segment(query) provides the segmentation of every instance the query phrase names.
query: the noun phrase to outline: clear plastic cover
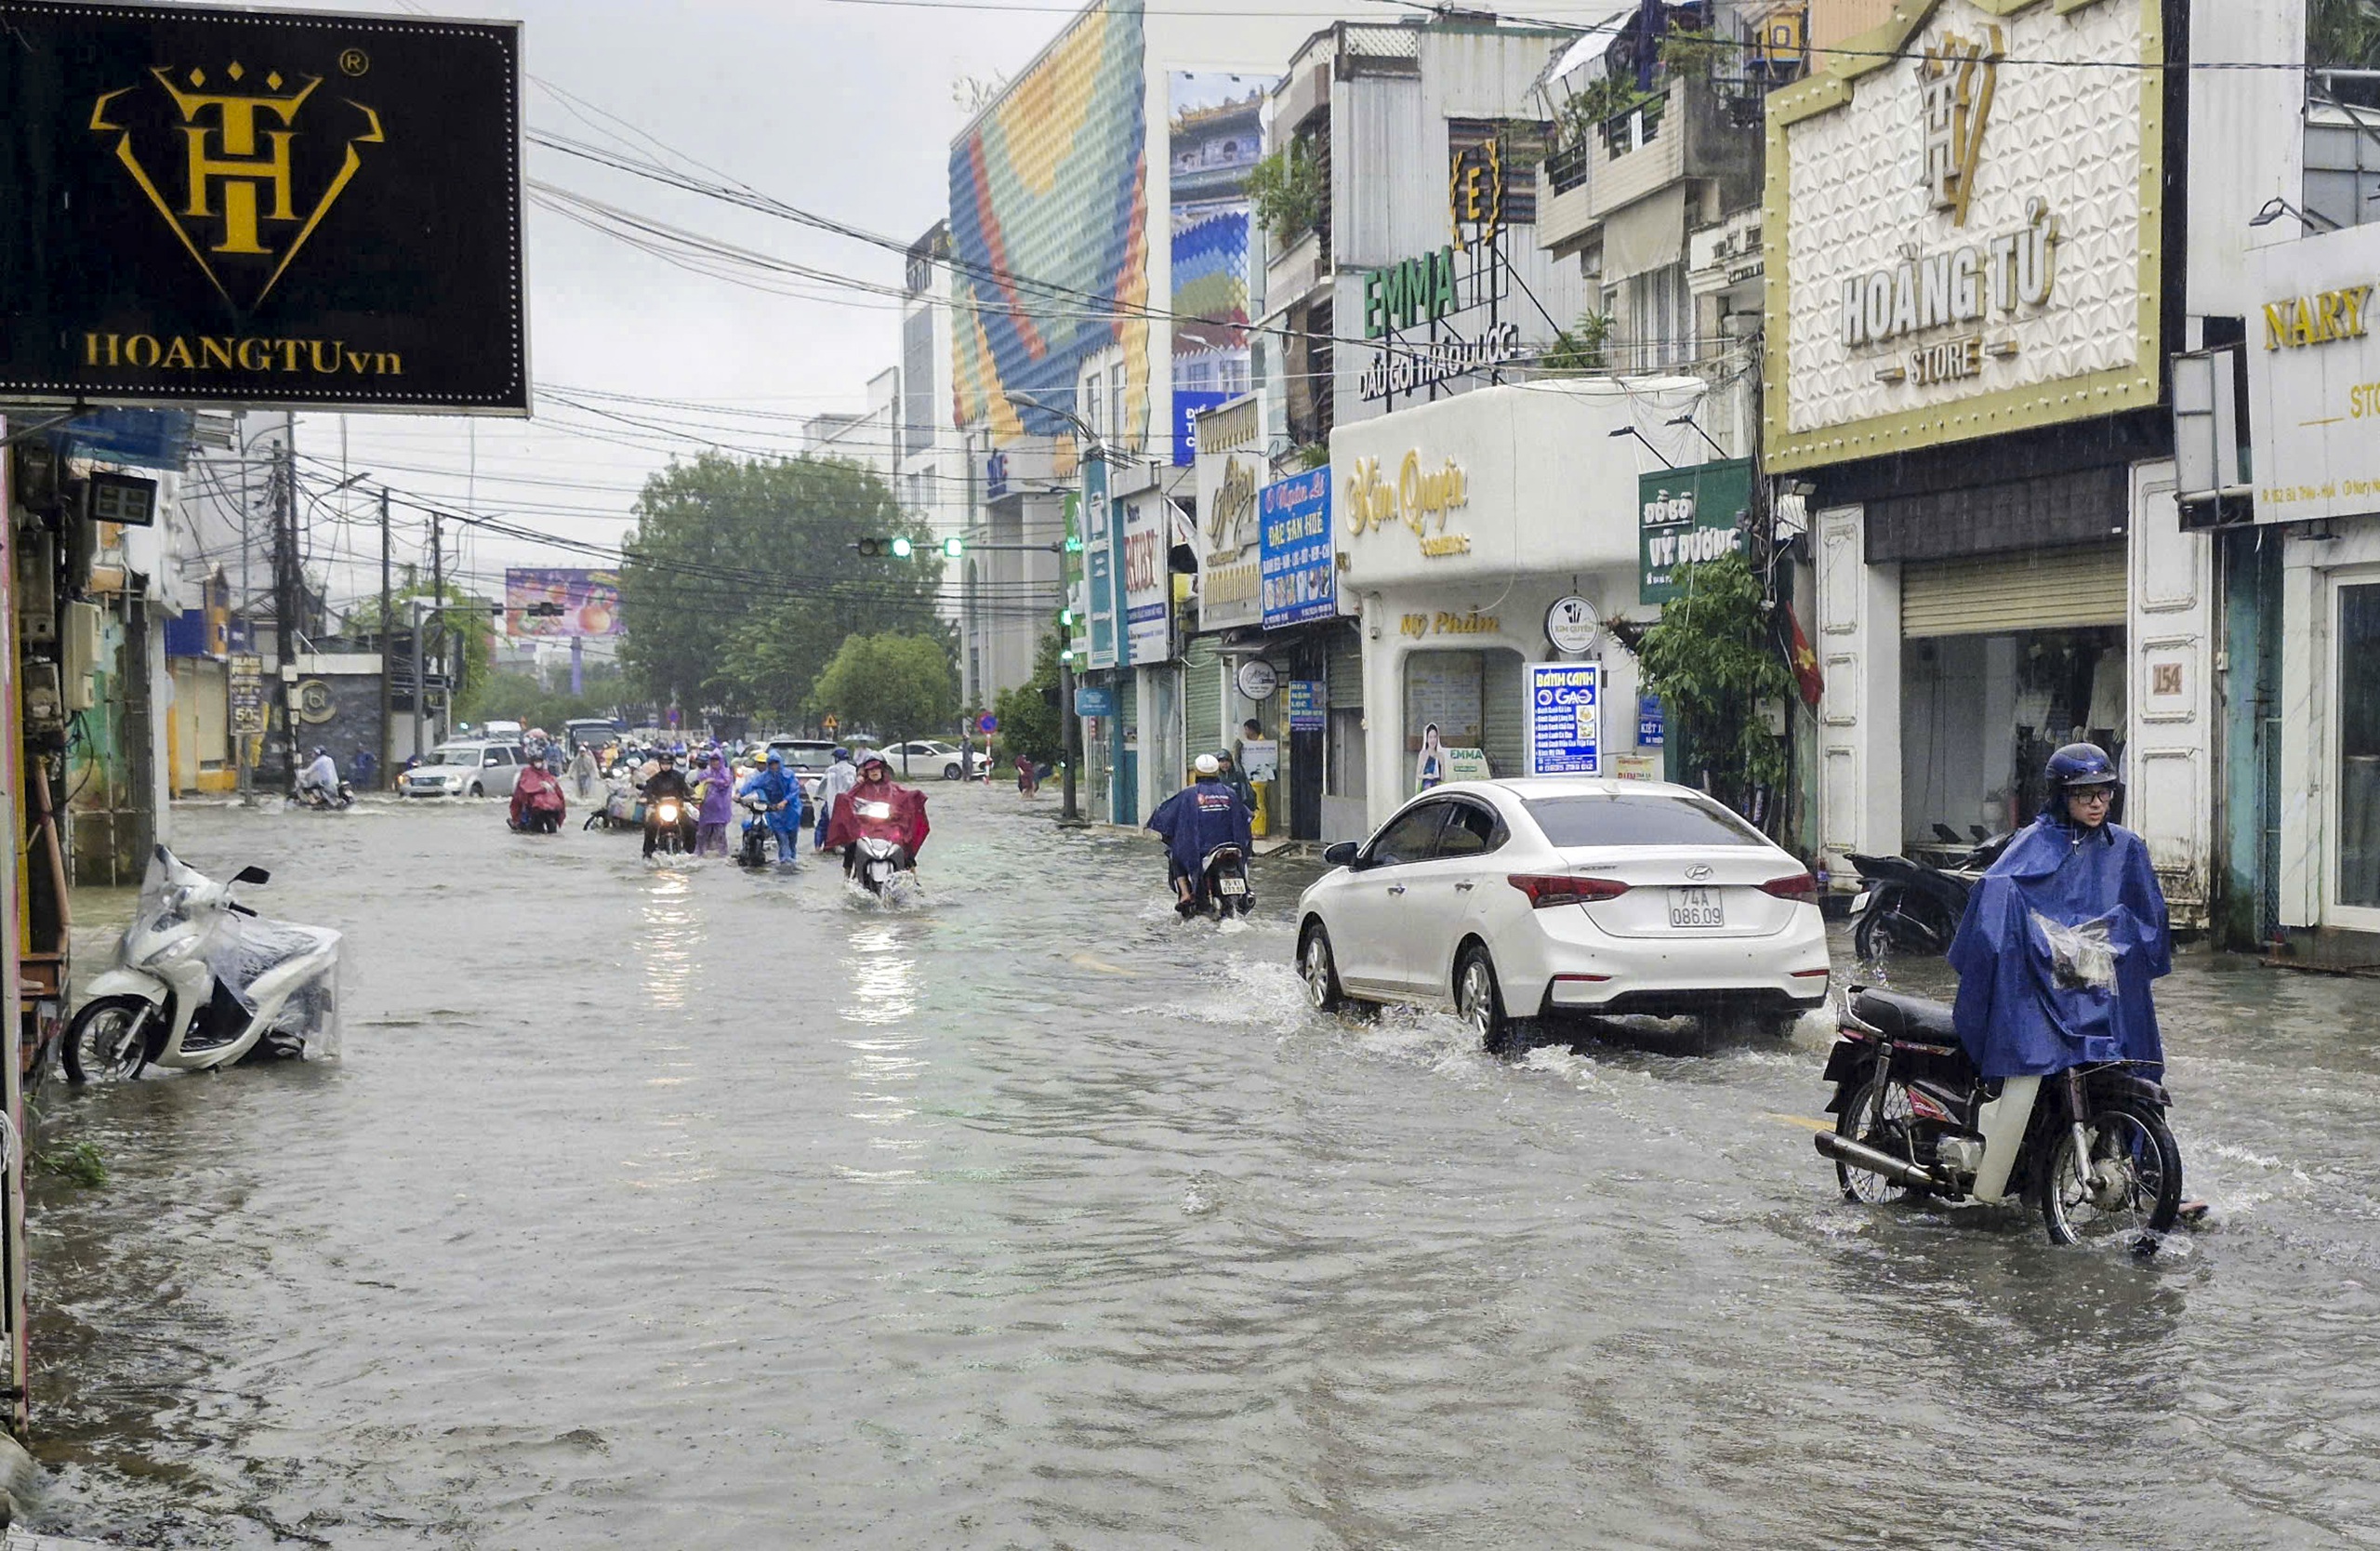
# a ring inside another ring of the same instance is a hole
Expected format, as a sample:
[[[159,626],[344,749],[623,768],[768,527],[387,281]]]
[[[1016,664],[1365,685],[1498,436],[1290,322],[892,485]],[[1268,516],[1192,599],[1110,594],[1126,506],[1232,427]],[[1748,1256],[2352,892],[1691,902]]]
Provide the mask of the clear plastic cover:
[[[2109,940],[2109,917],[2102,916],[2070,925],[2062,924],[2035,910],[2030,917],[2048,945],[2053,972],[2059,986],[2112,992],[2116,980],[2116,961],[2123,949]]]
[[[169,849],[161,844],[154,848],[139,891],[133,920],[125,933],[125,961],[131,961],[130,948],[139,935],[165,932],[181,924],[187,918],[187,903],[192,891],[207,883],[208,879],[178,861]]]

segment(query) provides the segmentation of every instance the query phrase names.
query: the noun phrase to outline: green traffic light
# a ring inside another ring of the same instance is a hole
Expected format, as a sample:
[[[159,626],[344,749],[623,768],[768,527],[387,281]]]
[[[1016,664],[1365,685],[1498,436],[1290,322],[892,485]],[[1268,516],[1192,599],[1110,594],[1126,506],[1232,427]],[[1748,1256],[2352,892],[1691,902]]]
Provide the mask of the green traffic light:
[[[1075,661],[1075,653],[1071,647],[1066,647],[1062,649],[1060,656],[1060,663],[1070,665]]]
[[[1078,553],[1082,551],[1084,547],[1082,539],[1078,537],[1069,536],[1064,541],[1064,551],[1070,553]]]
[[[958,537],[950,537],[942,540],[942,552],[945,557],[950,559],[962,559],[965,551],[964,540]]]
[[[1059,621],[1062,627],[1071,629],[1077,620],[1074,610],[1070,606],[1060,609]]]
[[[912,540],[906,537],[894,537],[891,542],[891,552],[894,558],[906,560],[911,558],[913,551]]]

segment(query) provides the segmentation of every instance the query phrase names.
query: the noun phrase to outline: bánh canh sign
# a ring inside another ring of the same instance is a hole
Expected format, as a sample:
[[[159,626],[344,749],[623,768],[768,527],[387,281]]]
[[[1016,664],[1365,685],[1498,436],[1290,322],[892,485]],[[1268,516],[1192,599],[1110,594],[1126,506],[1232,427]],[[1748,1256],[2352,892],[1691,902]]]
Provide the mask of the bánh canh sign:
[[[367,409],[525,414],[530,406],[520,214],[519,25],[399,17],[0,0],[0,187],[9,190],[9,219],[0,238],[0,395],[21,398],[261,404]]]

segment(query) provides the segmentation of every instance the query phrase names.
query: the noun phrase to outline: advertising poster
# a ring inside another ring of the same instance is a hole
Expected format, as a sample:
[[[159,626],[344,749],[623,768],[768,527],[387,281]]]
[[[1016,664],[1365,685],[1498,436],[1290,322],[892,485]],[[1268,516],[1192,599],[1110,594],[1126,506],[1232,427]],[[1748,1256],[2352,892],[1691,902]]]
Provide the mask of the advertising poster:
[[[1168,538],[1169,503],[1161,494],[1148,492],[1122,503],[1124,510],[1123,571],[1128,663],[1163,662],[1170,656],[1170,577]]]
[[[1531,663],[1527,668],[1529,776],[1600,776],[1600,667],[1599,663]]]
[[[1187,467],[1195,457],[1194,417],[1248,391],[1251,375],[1248,328],[1250,208],[1245,183],[1263,149],[1259,117],[1265,84],[1263,76],[1212,72],[1173,72],[1169,78],[1170,120],[1169,152],[1172,336],[1171,380],[1173,413],[1171,462]]]
[[[613,637],[624,633],[617,571],[565,568],[507,568],[505,603],[507,634],[514,638]]]
[[[0,257],[9,326],[0,330],[0,376],[15,397],[208,402],[520,415],[529,412],[528,336],[522,267],[519,23],[393,16],[0,0],[1,189],[8,191],[11,223]]]
[[[1259,500],[1263,623],[1267,629],[1334,617],[1337,613],[1336,576],[1330,521],[1331,481],[1328,465],[1264,486]]]
[[[1289,730],[1293,733],[1316,733],[1328,729],[1323,682],[1309,680],[1292,680],[1288,682],[1287,719]]]
[[[1640,474],[1640,603],[1663,604],[1675,595],[1673,574],[1679,565],[1712,560],[1742,550],[1752,495],[1752,465],[1747,460],[1729,460]]]

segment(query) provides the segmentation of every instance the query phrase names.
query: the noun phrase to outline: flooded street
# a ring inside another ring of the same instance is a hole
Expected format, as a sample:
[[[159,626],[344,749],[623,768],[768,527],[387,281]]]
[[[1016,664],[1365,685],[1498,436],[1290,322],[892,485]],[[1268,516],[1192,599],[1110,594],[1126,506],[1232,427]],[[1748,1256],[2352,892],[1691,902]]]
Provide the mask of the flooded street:
[[[97,1143],[112,1176],[99,1189],[35,1176],[35,1526],[153,1545],[409,1547],[740,1546],[2373,1545],[2380,1527],[2380,1001],[2370,982],[2287,975],[2190,955],[2161,994],[2188,1186],[2215,1217],[2156,1261],[2047,1245],[2037,1214],[1844,1205],[1798,1118],[1821,1116],[1827,1032],[1810,1018],[1790,1044],[1610,1027],[1502,1063],[1442,1016],[1322,1019],[1290,971],[1292,874],[1259,874],[1260,913],[1244,928],[1175,923],[1154,847],[1020,816],[1012,795],[934,785],[923,907],[891,912],[849,895],[830,868],[757,878],[721,863],[649,872],[630,835],[510,836],[495,802],[322,815],[182,808],[176,848],[217,878],[252,862],[275,874],[252,905],[349,934],[344,1056],[52,1095],[52,1135]],[[1899,969],[1902,988],[1939,988],[1937,963]]]

